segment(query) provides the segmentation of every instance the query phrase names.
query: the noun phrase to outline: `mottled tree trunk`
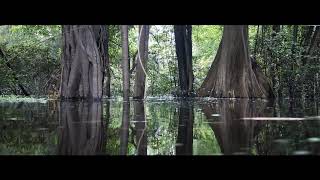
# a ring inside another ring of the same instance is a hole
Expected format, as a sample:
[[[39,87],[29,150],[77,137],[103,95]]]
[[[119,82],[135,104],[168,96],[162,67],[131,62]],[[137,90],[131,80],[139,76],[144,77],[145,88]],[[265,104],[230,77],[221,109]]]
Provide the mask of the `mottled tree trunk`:
[[[147,67],[148,53],[149,30],[149,26],[147,25],[143,25],[139,27],[139,39],[140,39],[138,47],[139,49],[138,57],[137,62],[135,78],[134,89],[134,93],[133,98],[136,99],[144,99],[145,93],[145,83]]]
[[[129,53],[128,34],[128,26],[126,25],[122,25],[121,27],[121,31],[122,49],[122,66],[123,84],[123,97],[124,101],[129,101],[130,85],[130,66]]]
[[[208,96],[213,97],[223,97],[246,98],[268,98],[273,97],[273,92],[268,91],[270,88],[263,87],[260,82],[269,85],[266,78],[261,74],[255,74],[252,68],[252,64],[249,59],[248,40],[248,26],[243,25],[241,26],[232,25],[230,26],[225,26],[224,29],[222,39],[218,49],[217,54],[213,63],[208,73],[206,78],[200,88],[198,94],[200,97],[204,97]]]
[[[194,80],[192,64],[192,26],[190,25],[176,25],[175,24],[174,29],[176,48],[176,53],[178,61],[179,79],[180,92],[179,95],[182,96],[190,96],[193,90],[193,80]]]
[[[106,48],[104,47],[105,43],[103,39],[104,30],[103,26],[81,25],[64,25],[62,28],[63,37],[62,60],[62,73],[60,87],[60,99],[88,99],[101,100],[103,93],[103,87],[106,59],[107,56],[105,52]]]
[[[109,40],[109,26],[101,25],[94,25],[93,28],[95,35],[96,41],[101,57],[104,69],[103,79],[104,91],[104,95],[108,97],[112,96],[111,95],[110,85],[111,83],[110,68],[109,55],[109,44],[108,46]],[[104,79],[105,77],[105,81]]]

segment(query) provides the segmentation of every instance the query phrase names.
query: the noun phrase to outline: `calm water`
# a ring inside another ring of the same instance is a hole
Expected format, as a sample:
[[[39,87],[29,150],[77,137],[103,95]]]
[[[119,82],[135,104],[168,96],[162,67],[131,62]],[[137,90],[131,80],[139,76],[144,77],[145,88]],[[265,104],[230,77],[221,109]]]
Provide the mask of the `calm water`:
[[[320,154],[320,118],[310,118],[318,115],[318,103],[297,101],[291,103],[284,99],[280,104],[259,100],[236,99],[186,100],[153,98],[146,101],[131,101],[127,104],[117,100],[105,100],[101,103],[48,101],[40,102],[0,102],[0,154],[5,155],[239,155],[243,154],[256,155],[287,155],[310,154]]]

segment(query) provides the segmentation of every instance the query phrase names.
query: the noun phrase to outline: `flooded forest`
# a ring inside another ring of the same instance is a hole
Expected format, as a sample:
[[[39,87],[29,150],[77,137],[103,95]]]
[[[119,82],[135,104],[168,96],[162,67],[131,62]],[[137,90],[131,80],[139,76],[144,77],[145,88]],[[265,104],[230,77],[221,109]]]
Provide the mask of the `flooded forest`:
[[[320,82],[320,26],[314,25],[1,25],[0,33],[0,155],[124,155],[128,156],[145,155],[320,155],[320,118],[319,114]]]

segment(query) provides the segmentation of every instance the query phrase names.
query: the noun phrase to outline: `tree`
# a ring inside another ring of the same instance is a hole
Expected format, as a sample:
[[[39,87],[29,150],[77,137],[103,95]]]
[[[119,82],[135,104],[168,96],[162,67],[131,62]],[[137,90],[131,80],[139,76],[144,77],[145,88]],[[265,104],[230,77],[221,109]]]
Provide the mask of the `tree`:
[[[146,73],[147,66],[146,66],[148,58],[148,47],[149,35],[149,31],[150,29],[148,25],[143,25],[139,26],[139,32],[138,55],[138,60],[136,68],[135,80],[134,89],[134,93],[133,98],[136,99],[143,99],[145,95],[145,83],[147,72]]]
[[[101,99],[103,94],[102,88],[104,79],[106,54],[105,53],[105,43],[101,42],[102,38],[101,34],[107,34],[105,33],[100,33],[106,30],[102,26],[82,25],[64,25],[62,28],[63,37],[62,58],[62,72],[60,88],[60,99]],[[96,33],[100,31],[99,35]]]
[[[228,26],[224,26],[223,36],[213,63],[204,81],[199,90],[198,95],[202,97],[208,96],[213,97],[222,97],[245,98],[268,98],[273,97],[273,93],[266,78],[260,74],[255,74],[252,67],[252,63],[249,58],[248,41],[248,27],[246,26],[226,25]]]
[[[124,101],[128,101],[129,100],[130,86],[130,71],[129,73],[130,67],[129,53],[128,34],[128,26],[126,25],[122,25],[121,28],[122,49],[122,65],[123,83],[123,97]]]
[[[179,84],[181,93],[178,94],[181,96],[190,96],[193,90],[193,80],[194,80],[192,64],[192,26],[190,25],[176,25],[175,24],[174,29],[176,48],[176,53],[178,61],[179,79]]]

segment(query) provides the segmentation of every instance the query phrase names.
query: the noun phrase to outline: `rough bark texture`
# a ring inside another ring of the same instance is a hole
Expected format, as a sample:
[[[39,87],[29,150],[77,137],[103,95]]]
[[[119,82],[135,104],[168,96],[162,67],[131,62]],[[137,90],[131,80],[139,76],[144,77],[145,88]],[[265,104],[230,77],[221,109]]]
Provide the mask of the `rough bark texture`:
[[[105,33],[102,26],[83,25],[64,25],[62,28],[63,37],[62,60],[62,72],[60,88],[60,99],[101,99],[103,94],[103,82],[105,70],[106,58],[107,56],[105,50],[105,42],[102,37],[103,37]]]
[[[179,82],[180,90],[179,96],[190,96],[193,91],[193,80],[194,80],[192,64],[192,29],[191,25],[176,25],[175,24],[174,29],[176,48],[176,53],[178,61],[179,78]]]
[[[239,26],[233,25],[231,26],[225,26],[224,29],[221,43],[220,43],[218,51],[206,78],[200,88],[198,94],[200,97],[204,97],[208,96],[213,97],[218,97],[251,98],[268,98],[273,97],[273,93],[260,84],[259,81],[268,84],[267,79],[261,74],[255,74],[253,70],[251,61],[249,60],[248,41],[248,26]]]
[[[129,52],[128,35],[128,26],[126,25],[122,25],[121,28],[122,49],[122,66],[123,84],[123,97],[124,101],[129,101],[130,85],[130,76],[129,72],[130,68],[129,56]]]
[[[59,115],[60,126],[63,126],[59,130],[58,154],[63,155],[95,155],[103,153],[103,149],[105,145],[104,127],[102,119],[102,102],[76,102],[64,101],[60,102]]]
[[[179,111],[179,122],[177,139],[176,150],[176,155],[192,155],[193,153],[193,130],[194,118],[193,105],[191,101],[190,103],[186,102],[187,103],[180,104]]]
[[[146,76],[144,71],[147,71],[148,50],[149,32],[149,26],[147,25],[143,25],[139,27],[139,36],[140,36],[139,47],[140,57],[138,52],[138,58],[137,62],[135,78],[134,89],[134,93],[133,98],[136,99],[144,99],[145,93],[145,82]],[[142,66],[145,69],[143,70]]]

